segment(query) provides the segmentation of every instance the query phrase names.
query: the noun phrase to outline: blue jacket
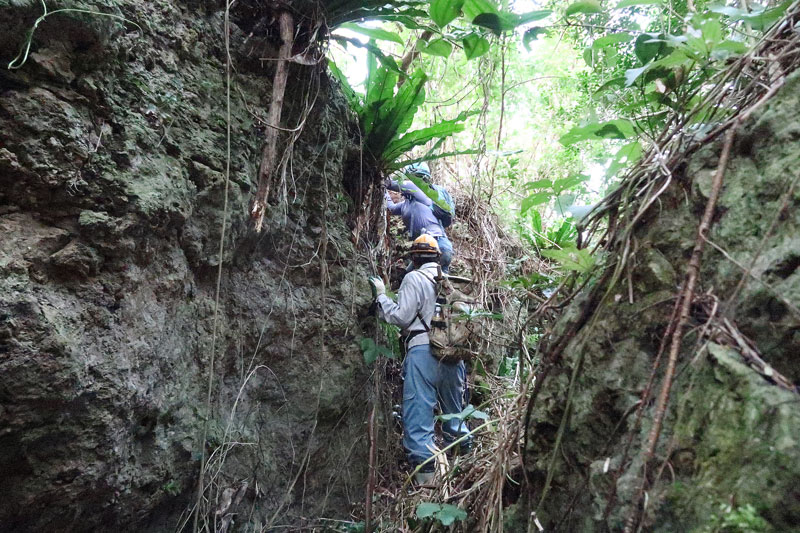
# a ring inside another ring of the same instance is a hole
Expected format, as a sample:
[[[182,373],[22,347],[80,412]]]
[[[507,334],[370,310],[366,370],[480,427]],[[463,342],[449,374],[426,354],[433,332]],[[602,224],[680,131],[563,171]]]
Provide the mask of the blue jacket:
[[[394,203],[388,193],[385,193],[387,208],[391,214],[400,215],[412,240],[425,232],[434,237],[446,236],[445,232],[431,209],[432,202],[410,179],[399,183],[392,181],[393,188],[398,187],[405,197],[401,202]]]

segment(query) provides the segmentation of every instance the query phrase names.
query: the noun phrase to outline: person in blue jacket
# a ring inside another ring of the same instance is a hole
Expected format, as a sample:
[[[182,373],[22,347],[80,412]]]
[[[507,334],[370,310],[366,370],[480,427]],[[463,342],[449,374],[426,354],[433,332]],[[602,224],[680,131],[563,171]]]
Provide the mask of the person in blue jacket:
[[[387,183],[387,189],[399,192],[404,196],[400,202],[394,202],[387,191],[385,195],[387,208],[391,214],[401,216],[411,240],[414,240],[424,233],[431,235],[437,242],[441,255],[440,264],[444,273],[448,273],[453,254],[453,248],[442,224],[434,213],[432,200],[415,184],[410,180],[395,181],[390,179]],[[430,171],[426,163],[418,163],[405,168],[406,173],[413,174],[427,181],[430,181]]]

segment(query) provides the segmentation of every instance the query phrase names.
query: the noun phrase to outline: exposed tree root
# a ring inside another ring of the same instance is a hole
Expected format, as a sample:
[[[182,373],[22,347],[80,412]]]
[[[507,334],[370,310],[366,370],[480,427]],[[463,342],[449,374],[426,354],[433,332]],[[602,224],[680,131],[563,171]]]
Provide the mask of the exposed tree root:
[[[294,38],[294,28],[293,15],[287,11],[280,13],[279,18],[280,34],[282,42],[279,51],[275,75],[272,88],[272,95],[268,120],[268,127],[265,134],[265,143],[262,155],[259,174],[258,189],[251,208],[251,217],[255,222],[255,230],[260,233],[263,223],[270,190],[270,178],[274,170],[277,153],[277,143],[280,130],[280,123],[286,85],[288,77],[289,59],[291,55]]]
[[[652,426],[643,458],[643,467],[644,471],[641,484],[633,503],[631,514],[626,522],[625,533],[632,533],[638,521],[638,509],[647,488],[647,466],[653,458],[661,431],[674,378],[676,365],[682,342],[684,329],[688,321],[699,274],[702,256],[706,241],[706,237],[710,228],[736,132],[736,127],[731,127],[726,135],[718,166],[713,178],[711,191],[698,230],[698,236],[687,269],[686,280],[678,298],[680,312],[677,317],[677,323],[672,334],[666,370],[657,402]]]

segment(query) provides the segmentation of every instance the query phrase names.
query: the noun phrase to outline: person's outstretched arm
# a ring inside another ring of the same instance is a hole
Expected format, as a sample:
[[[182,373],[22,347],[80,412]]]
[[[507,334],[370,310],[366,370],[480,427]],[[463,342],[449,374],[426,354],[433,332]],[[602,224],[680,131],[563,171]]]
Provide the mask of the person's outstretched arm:
[[[414,281],[414,276],[408,274],[403,280],[397,294],[397,303],[384,294],[378,295],[377,299],[378,305],[378,317],[387,322],[399,326],[403,329],[408,328],[416,317],[419,310],[419,303],[422,296],[420,288]]]
[[[401,213],[402,206],[405,200],[395,203],[392,199],[388,192],[385,192],[385,196],[386,206],[390,213],[396,215]]]

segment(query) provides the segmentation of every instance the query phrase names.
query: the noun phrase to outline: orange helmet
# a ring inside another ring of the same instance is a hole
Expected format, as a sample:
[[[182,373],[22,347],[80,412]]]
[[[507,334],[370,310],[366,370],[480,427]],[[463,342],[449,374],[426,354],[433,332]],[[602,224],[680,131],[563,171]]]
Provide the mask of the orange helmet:
[[[435,238],[429,234],[423,233],[413,241],[410,252],[412,254],[434,254],[438,257],[441,253],[437,242]]]

